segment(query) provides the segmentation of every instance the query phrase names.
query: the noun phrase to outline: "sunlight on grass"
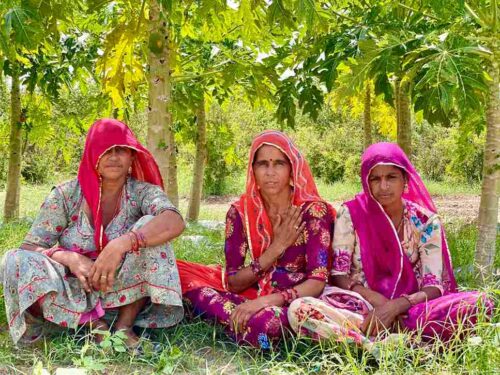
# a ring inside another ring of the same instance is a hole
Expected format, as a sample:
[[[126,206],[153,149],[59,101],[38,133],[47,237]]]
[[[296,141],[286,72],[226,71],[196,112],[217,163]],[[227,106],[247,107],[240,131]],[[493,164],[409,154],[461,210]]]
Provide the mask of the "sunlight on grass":
[[[58,367],[69,367],[76,366],[87,369],[89,373],[156,374],[191,373],[196,374],[209,373],[282,374],[286,373],[303,374],[317,373],[322,374],[345,373],[354,374],[377,373],[384,374],[419,373],[493,373],[500,368],[500,358],[498,350],[500,342],[499,312],[497,307],[491,323],[481,317],[475,332],[469,332],[447,344],[440,341],[427,344],[416,341],[406,341],[389,345],[380,345],[373,354],[345,342],[331,342],[313,343],[307,338],[290,337],[281,345],[268,353],[245,347],[239,347],[230,340],[219,326],[188,316],[178,325],[168,329],[147,331],[152,341],[159,343],[158,350],[145,349],[143,354],[139,356],[120,352],[112,345],[107,350],[91,342],[87,333],[68,331],[40,341],[33,347],[14,348],[6,329],[6,318],[2,297],[0,308],[0,373],[30,373],[35,366],[44,367],[53,373]],[[223,262],[224,230],[224,218],[230,202],[226,200],[201,204],[200,223],[189,224],[184,234],[173,242],[174,250],[178,258],[207,264]],[[471,267],[477,233],[475,226],[454,220],[447,225],[448,240],[457,278],[462,287],[469,288],[474,287],[474,275]],[[50,190],[50,185],[36,186],[23,186],[21,214],[25,219],[0,226],[0,254],[20,244],[45,196]],[[338,202],[351,198],[359,189],[359,184],[326,184],[319,182],[319,190],[327,200]],[[440,183],[431,187],[436,194],[459,194],[475,194],[474,189],[454,190]],[[489,286],[487,290],[498,307],[500,296],[498,283]],[[180,207],[184,213],[187,208],[187,200],[182,198]],[[0,193],[0,209],[3,204],[3,193]],[[500,253],[500,241],[497,241],[497,254]],[[497,255],[496,266],[500,265],[500,260]]]

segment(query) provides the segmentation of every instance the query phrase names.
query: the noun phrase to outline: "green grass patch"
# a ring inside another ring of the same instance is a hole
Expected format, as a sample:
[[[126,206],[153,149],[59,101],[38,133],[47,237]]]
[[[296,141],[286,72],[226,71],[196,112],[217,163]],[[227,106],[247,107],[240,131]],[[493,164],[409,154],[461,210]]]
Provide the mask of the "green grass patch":
[[[111,342],[106,348],[93,344],[85,332],[76,333],[69,331],[58,333],[39,342],[35,346],[15,348],[8,334],[3,299],[0,297],[0,373],[32,373],[34,369],[44,367],[53,373],[58,367],[69,367],[76,366],[87,369],[89,373],[130,374],[224,373],[261,374],[333,374],[337,373],[356,374],[405,374],[494,373],[500,371],[500,330],[498,308],[494,314],[492,323],[480,318],[477,330],[447,344],[440,342],[429,344],[402,342],[380,344],[372,354],[349,343],[326,342],[314,343],[307,339],[290,338],[273,350],[268,352],[237,346],[225,335],[219,326],[188,316],[178,325],[169,329],[146,331],[153,342],[158,343],[158,352],[146,345],[142,355],[133,355],[121,352],[119,340]],[[198,224],[189,224],[184,234],[173,243],[175,253],[178,258],[207,264],[223,262],[224,231],[223,224],[212,228]],[[472,225],[459,222],[452,222],[447,225],[448,240],[457,278],[463,288],[474,288],[474,274],[471,267],[473,260],[477,229]],[[26,219],[0,226],[0,254],[19,245],[30,226],[31,219],[36,213],[43,199],[50,189],[49,185],[40,187],[24,186],[21,194],[25,196],[21,210]],[[319,188],[326,199],[336,201],[350,198],[360,187],[356,184],[320,184]],[[203,205],[199,219],[210,221],[210,225],[223,222],[227,208],[227,203]],[[486,289],[499,307],[500,300],[499,285],[493,282]],[[188,202],[181,200],[181,209],[185,210]],[[500,241],[497,241],[497,256],[499,252]],[[499,267],[499,256],[495,263]]]
[[[480,195],[481,187],[479,183],[473,184],[459,183],[452,181],[439,181],[425,180],[424,182],[431,195]]]

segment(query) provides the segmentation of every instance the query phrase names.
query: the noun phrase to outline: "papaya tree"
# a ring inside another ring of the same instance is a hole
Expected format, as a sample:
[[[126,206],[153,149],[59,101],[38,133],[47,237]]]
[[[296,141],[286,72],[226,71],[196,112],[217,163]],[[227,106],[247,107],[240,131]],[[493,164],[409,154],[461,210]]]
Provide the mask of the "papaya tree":
[[[499,77],[500,41],[500,11],[498,2],[494,0],[487,1],[469,1],[465,3],[466,10],[476,24],[476,28],[471,39],[477,43],[472,50],[481,56],[483,69],[488,74],[488,87],[486,103],[486,141],[483,165],[483,177],[478,225],[479,233],[476,245],[476,253],[475,260],[483,276],[491,276],[495,254],[495,247],[498,236],[498,212],[500,181],[500,93],[499,88],[500,82]]]
[[[181,54],[184,39],[215,40],[222,40],[234,31],[239,29],[239,35],[259,35],[253,30],[255,23],[252,15],[255,3],[243,0],[237,10],[228,8],[225,1],[201,2],[189,2],[153,0],[138,3],[129,0],[113,1],[88,1],[91,11],[100,13],[109,30],[105,37],[104,52],[98,63],[97,72],[102,79],[103,91],[109,95],[115,108],[114,113],[121,117],[126,114],[127,100],[136,93],[141,85],[148,83],[148,132],[147,143],[160,165],[160,169],[166,184],[167,193],[174,204],[178,203],[176,160],[177,151],[174,134],[172,112],[172,92],[175,79],[186,80],[212,75],[214,71],[204,71],[184,72],[182,68],[183,61],[190,61],[199,57],[197,53],[188,56]]]
[[[445,8],[437,7],[433,10],[436,17],[442,17],[449,25],[445,31],[429,33],[423,37],[421,46],[407,55],[405,66],[414,83],[415,108],[423,111],[425,117],[431,120],[445,122],[454,118],[467,126],[477,126],[475,119],[480,117],[479,128],[486,128],[486,141],[483,164],[481,198],[478,221],[479,232],[477,241],[475,258],[479,276],[491,275],[494,259],[498,228],[498,197],[500,169],[499,76],[498,60],[499,56],[499,12],[497,0],[487,1],[472,0],[460,5]]]
[[[195,118],[195,129],[192,133],[196,146],[196,151],[193,169],[193,177],[186,218],[191,221],[197,220],[203,188],[205,163],[210,151],[207,147],[207,121],[206,108],[215,100],[220,106],[226,101],[236,95],[245,97],[251,103],[272,101],[273,86],[272,82],[276,75],[275,71],[268,71],[265,65],[257,63],[257,53],[249,50],[243,43],[236,32],[235,35],[227,35],[221,40],[191,40],[186,38],[182,46],[181,52],[187,56],[199,56],[185,61],[181,65],[182,72],[179,77],[174,77],[174,96],[176,121],[188,123]],[[196,72],[202,73],[196,77]],[[189,77],[183,80],[182,76]]]

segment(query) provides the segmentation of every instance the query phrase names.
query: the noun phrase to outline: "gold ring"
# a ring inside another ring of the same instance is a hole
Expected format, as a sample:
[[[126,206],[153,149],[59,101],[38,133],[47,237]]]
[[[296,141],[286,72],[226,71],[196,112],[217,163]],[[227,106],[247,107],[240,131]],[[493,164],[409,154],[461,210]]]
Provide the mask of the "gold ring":
[[[299,229],[299,226],[296,225],[294,228],[297,230]]]
[[[108,279],[107,278],[107,276],[105,275],[101,275],[100,278]]]

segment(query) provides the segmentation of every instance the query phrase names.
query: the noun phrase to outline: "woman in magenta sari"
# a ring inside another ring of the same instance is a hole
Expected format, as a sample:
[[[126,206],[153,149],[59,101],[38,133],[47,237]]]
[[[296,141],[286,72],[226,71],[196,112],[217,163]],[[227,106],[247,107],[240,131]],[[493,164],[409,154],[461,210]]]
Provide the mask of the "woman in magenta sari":
[[[339,212],[335,228],[333,245],[334,255],[332,278],[334,286],[326,288],[320,299],[308,298],[296,300],[289,309],[289,319],[292,326],[297,332],[317,338],[350,338],[359,343],[369,342],[369,338],[383,332],[401,330],[420,331],[424,337],[438,337],[444,340],[449,339],[458,326],[467,327],[474,324],[480,303],[487,309],[491,309],[491,302],[478,292],[457,292],[456,285],[444,231],[431,197],[414,167],[401,149],[393,143],[379,143],[368,147],[362,157],[361,172],[363,192],[344,204]]]
[[[224,269],[179,261],[179,269],[184,296],[189,300],[197,313],[224,326],[228,334],[238,342],[266,349],[282,338],[289,329],[287,311],[290,302],[299,296],[319,296],[326,284],[331,257],[331,228],[334,217],[334,210],[320,198],[308,165],[300,152],[286,135],[277,131],[267,131],[258,135],[252,142],[248,167],[246,191],[237,202],[233,203],[227,214],[226,223],[225,257],[227,265]]]

